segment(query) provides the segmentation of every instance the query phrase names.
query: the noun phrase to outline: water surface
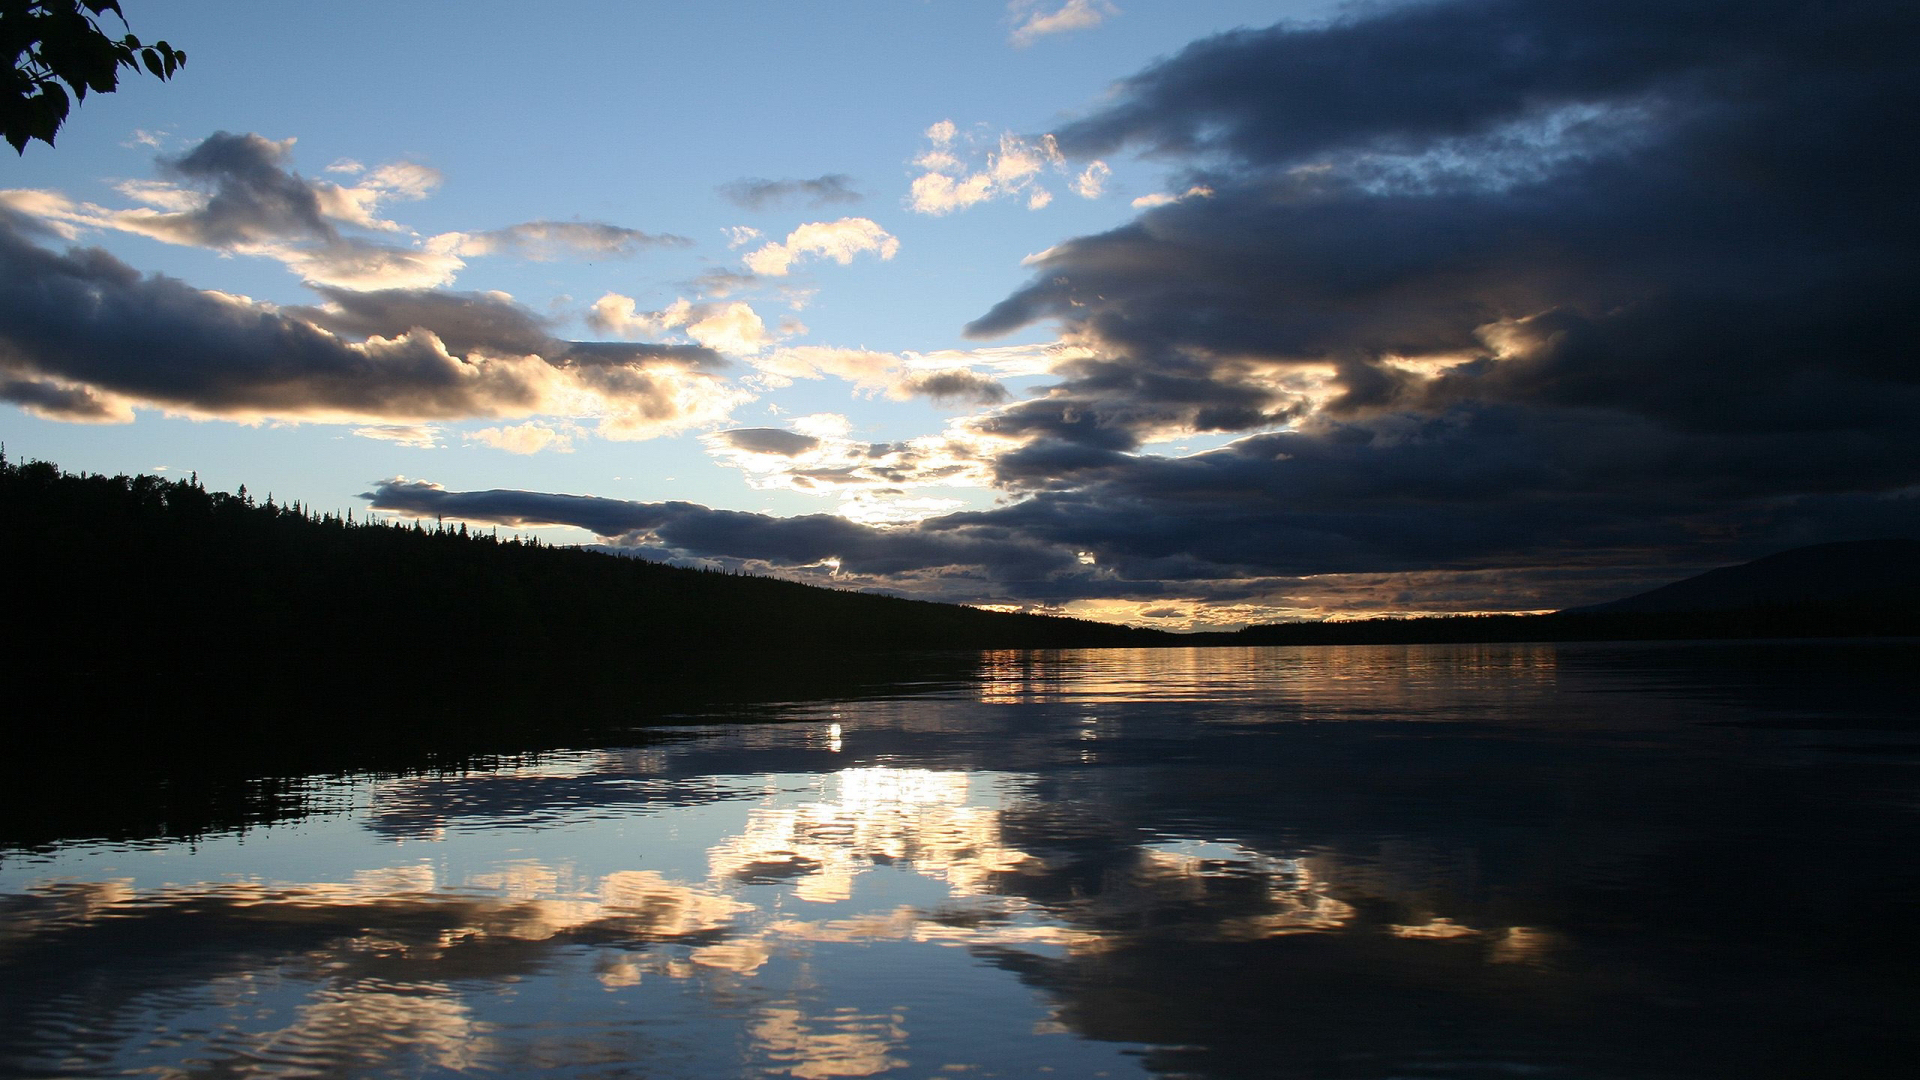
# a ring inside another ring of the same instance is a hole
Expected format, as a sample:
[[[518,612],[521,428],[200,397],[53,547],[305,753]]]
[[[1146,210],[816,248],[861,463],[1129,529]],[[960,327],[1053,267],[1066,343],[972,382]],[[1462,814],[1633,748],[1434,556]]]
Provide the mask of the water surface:
[[[786,722],[710,726],[430,774],[330,777],[277,785],[257,826],[136,842],[85,839],[0,851],[0,1076],[314,1077],[550,1073],[583,1077],[1488,1077],[1903,1076],[1915,1050],[1920,728],[1910,684],[1913,646],[1778,644],[1383,647],[1002,653],[866,699],[730,708],[723,717]]]

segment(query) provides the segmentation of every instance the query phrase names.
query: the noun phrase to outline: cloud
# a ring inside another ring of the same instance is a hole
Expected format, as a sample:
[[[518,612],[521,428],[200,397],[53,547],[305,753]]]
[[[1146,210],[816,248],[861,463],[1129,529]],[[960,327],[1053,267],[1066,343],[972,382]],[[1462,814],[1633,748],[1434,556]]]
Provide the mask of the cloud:
[[[1073,179],[1070,185],[1075,194],[1086,199],[1096,199],[1104,193],[1106,180],[1111,176],[1111,168],[1101,161],[1095,160]]]
[[[1027,47],[1045,36],[1087,29],[1097,26],[1107,18],[1119,13],[1118,9],[1106,0],[1068,0],[1058,9],[1050,12],[1037,8],[1036,0],[1013,0],[1008,9],[1017,17],[1025,15],[1009,36],[1009,43],[1017,47]]]
[[[852,177],[842,174],[826,174],[815,178],[771,180],[756,178],[746,178],[721,186],[718,190],[722,196],[735,204],[751,210],[762,210],[797,197],[805,199],[809,206],[860,202],[864,196],[851,188]]]
[[[464,264],[456,255],[395,245],[342,233],[341,225],[387,232],[405,231],[375,213],[386,200],[421,198],[439,184],[439,174],[427,167],[404,163],[367,170],[353,188],[307,180],[287,168],[293,141],[217,132],[183,156],[159,159],[160,180],[123,181],[117,189],[145,206],[117,211],[46,192],[8,192],[9,206],[38,216],[72,240],[84,229],[104,228],[148,237],[168,243],[276,259],[310,282],[349,288],[425,288],[450,283]]]
[[[855,507],[871,519],[885,507],[890,520],[911,520],[958,503],[919,499],[920,513],[901,512],[909,488],[982,488],[992,483],[992,443],[956,423],[942,434],[892,442],[869,442],[852,438],[849,422],[836,414],[816,414],[791,421],[791,429],[745,428],[710,433],[701,439],[714,458],[747,474],[748,485],[761,490],[781,490],[842,499],[842,516]]]
[[[990,568],[994,575],[1011,580],[1079,564],[1071,555],[994,535],[991,530],[945,530],[914,527],[876,528],[831,515],[805,515],[787,518],[711,508],[687,502],[646,503],[589,496],[502,490],[454,492],[424,481],[384,480],[362,496],[376,509],[417,516],[436,516],[516,527],[567,525],[585,529],[614,544],[663,550],[684,558],[708,558],[789,570],[834,564],[847,575],[887,575],[954,568]]]
[[[926,170],[912,182],[908,203],[915,212],[938,216],[948,214],[991,200],[1018,196],[1026,199],[1029,209],[1041,209],[1051,201],[1051,194],[1038,183],[1048,171],[1063,172],[1067,164],[1051,135],[1029,140],[1008,132],[1001,135],[991,150],[980,150],[973,138],[962,141],[952,121],[940,121],[925,131],[931,147],[915,159],[914,164]]]
[[[530,421],[522,424],[480,429],[464,435],[467,440],[477,442],[515,454],[529,455],[548,450],[560,453],[571,453],[573,449],[572,438],[568,433],[540,423]]]
[[[29,378],[0,378],[0,399],[18,406],[31,413],[48,419],[79,423],[128,423],[134,419],[133,409],[110,395],[100,394],[85,386],[71,384],[60,380]]]
[[[834,377],[853,383],[858,391],[880,392],[897,401],[923,395],[941,404],[992,405],[1006,401],[1010,395],[995,374],[974,371],[968,364],[973,355],[956,351],[930,356],[916,353],[899,354],[828,346],[784,346],[751,358],[756,369],[782,380]]]
[[[997,405],[1008,400],[1010,396],[1005,387],[996,379],[964,369],[949,369],[910,374],[895,384],[897,397],[925,396],[937,402],[983,406]]]
[[[367,425],[352,430],[360,438],[371,438],[377,442],[393,442],[402,446],[410,446],[415,450],[440,450],[440,425]]]
[[[680,299],[665,309],[653,312],[639,312],[635,299],[609,292],[595,302],[587,316],[588,324],[599,332],[636,336],[654,336],[677,331],[694,340],[702,348],[731,355],[750,356],[766,349],[773,341],[763,321],[750,305],[743,302],[695,303]]]
[[[1114,97],[1056,133],[1064,155],[1145,151],[1182,167],[1185,198],[1149,198],[1133,223],[1059,244],[1029,260],[1035,277],[968,328],[980,337],[1048,323],[1085,355],[1055,366],[1058,382],[977,419],[977,427],[1020,444],[995,460],[1001,484],[1036,495],[994,515],[1118,557],[1124,574],[1144,574],[1147,555],[1193,562],[1183,573],[1407,572],[1595,557],[1638,566],[1682,552],[1727,561],[1814,539],[1913,531],[1920,458],[1905,431],[1920,412],[1920,384],[1903,358],[1917,236],[1888,147],[1918,100],[1899,59],[1920,32],[1893,4],[1862,4],[1827,18],[1790,4],[1704,4],[1673,13],[1520,2],[1450,2],[1360,9],[1328,25],[1245,30],[1203,40],[1120,84]],[[1168,460],[1141,452],[1149,442],[1205,434],[1250,437],[1200,458]]]
[[[706,437],[715,444],[748,453],[795,457],[818,448],[822,441],[817,437],[783,429],[761,428],[747,428],[714,433]]]
[[[791,232],[783,243],[769,243],[746,256],[745,263],[752,272],[763,276],[778,277],[787,275],[793,263],[804,257],[813,256],[830,259],[842,265],[849,265],[856,254],[871,253],[884,261],[892,259],[899,251],[899,241],[871,220],[864,218],[844,218],[834,222],[805,223]]]
[[[750,395],[699,369],[720,359],[699,347],[559,341],[543,334],[540,321],[500,294],[452,294],[397,290],[368,293],[322,289],[327,305],[284,309],[221,293],[201,291],[164,276],[143,276],[98,248],[59,253],[37,247],[0,216],[0,372],[12,398],[43,413],[78,419],[123,418],[133,404],[190,415],[253,421],[267,418],[383,425],[542,414],[592,419],[601,437],[631,440],[716,424]]]
[[[1210,197],[1213,193],[1212,189],[1198,184],[1189,187],[1185,194],[1154,193],[1138,197],[1132,200],[1130,205],[1136,209],[1149,209],[1178,202],[1184,199]]]
[[[428,243],[428,251],[469,257],[509,254],[536,261],[551,261],[565,257],[613,258],[630,256],[644,249],[656,247],[683,247],[693,244],[692,239],[671,234],[657,234],[596,222],[567,222],[535,221],[477,233],[449,233],[434,237]]]
[[[369,425],[354,428],[351,433],[358,437],[388,442],[417,449],[433,449],[441,447],[442,430],[436,425]]]
[[[690,245],[691,239],[594,222],[528,222],[487,231],[443,233],[415,246],[355,236],[344,228],[407,236],[411,230],[379,215],[388,202],[424,199],[443,181],[437,170],[411,162],[370,167],[339,161],[327,171],[355,178],[351,185],[306,179],[290,169],[293,141],[217,132],[183,156],[159,159],[160,179],[123,181],[116,189],[144,206],[124,211],[77,203],[50,192],[6,192],[9,206],[40,217],[75,239],[81,229],[102,228],[141,235],[168,243],[276,259],[312,284],[353,289],[422,289],[451,284],[469,257],[506,254],[542,262],[565,257],[602,258],[626,257],[648,248]]]

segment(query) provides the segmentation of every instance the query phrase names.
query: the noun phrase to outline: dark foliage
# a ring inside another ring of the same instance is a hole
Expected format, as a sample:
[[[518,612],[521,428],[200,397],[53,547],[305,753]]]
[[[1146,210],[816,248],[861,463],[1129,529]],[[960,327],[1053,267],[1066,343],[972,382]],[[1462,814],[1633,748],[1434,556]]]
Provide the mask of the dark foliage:
[[[994,612],[674,566],[468,530],[467,526],[375,523],[239,494],[207,491],[196,479],[66,474],[50,463],[0,464],[0,561],[10,575],[17,640],[45,649],[116,658],[162,653],[211,656],[224,649],[274,653],[341,650],[386,657],[397,665],[422,654],[578,654],[822,652],[1081,647],[1153,643],[1167,635],[1075,619]]]
[[[479,532],[460,525],[371,523],[244,493],[208,492],[197,479],[69,474],[46,462],[10,463],[0,454],[0,564],[8,597],[0,676],[9,688],[0,771],[0,817],[30,826],[34,807],[92,797],[66,784],[60,764],[145,774],[180,799],[192,784],[218,792],[249,777],[343,769],[436,767],[483,755],[634,738],[634,729],[694,719],[779,719],[778,702],[857,697],[903,681],[924,685],[966,679],[980,649],[1152,644],[1170,635],[1067,618],[999,613],[673,566]]]
[[[84,101],[88,92],[109,93],[116,90],[121,69],[144,70],[163,81],[171,78],[186,62],[186,53],[161,40],[145,45],[131,32],[117,38],[109,35],[96,20],[110,13],[125,27],[125,19],[117,0],[0,0],[0,52],[13,60],[4,89],[0,89],[0,133],[22,155],[29,140],[38,139],[51,145],[73,104]]]

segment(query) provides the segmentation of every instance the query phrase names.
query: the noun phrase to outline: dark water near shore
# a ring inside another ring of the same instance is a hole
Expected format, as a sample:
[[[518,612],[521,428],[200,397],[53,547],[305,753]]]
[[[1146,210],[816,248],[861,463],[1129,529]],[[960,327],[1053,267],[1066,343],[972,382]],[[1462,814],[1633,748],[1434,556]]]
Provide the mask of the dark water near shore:
[[[133,842],[84,838],[0,852],[0,1076],[313,1077],[533,1073],[583,1077],[1639,1077],[1906,1076],[1920,1044],[1920,711],[1913,646],[1767,643],[1109,651],[992,655],[865,699],[729,709],[727,714],[788,723],[682,729],[626,745],[559,751],[437,773],[281,782],[253,828]]]

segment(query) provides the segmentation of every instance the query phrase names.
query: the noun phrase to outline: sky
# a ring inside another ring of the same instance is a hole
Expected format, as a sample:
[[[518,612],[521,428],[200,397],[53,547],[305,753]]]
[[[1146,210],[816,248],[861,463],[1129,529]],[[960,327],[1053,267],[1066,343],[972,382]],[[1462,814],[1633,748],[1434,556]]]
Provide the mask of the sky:
[[[1809,543],[1920,533],[1920,369],[1907,333],[1920,266],[1909,171],[1897,164],[1920,114],[1920,18],[1906,2],[1439,0],[1409,3],[879,0],[838,4],[127,2],[131,30],[189,55],[173,82],[135,76],[78,106],[57,139],[0,164],[0,434],[9,455],[105,473],[153,471],[360,516],[440,518],[672,561],[931,599],[1191,630],[1295,618],[1550,609],[1624,596],[1694,572]]]

